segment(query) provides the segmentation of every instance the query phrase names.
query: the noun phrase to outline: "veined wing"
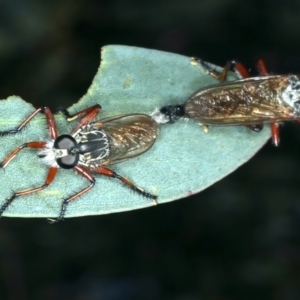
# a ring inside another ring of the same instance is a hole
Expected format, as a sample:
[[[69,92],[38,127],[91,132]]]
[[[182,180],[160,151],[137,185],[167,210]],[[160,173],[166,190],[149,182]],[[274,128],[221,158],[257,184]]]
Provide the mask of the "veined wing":
[[[105,119],[91,123],[96,128],[104,130],[109,138],[110,152],[109,156],[105,159],[101,161],[101,165],[108,165],[117,163],[137,156],[145,152],[151,148],[159,132],[159,126],[150,116],[142,114],[131,114],[129,115],[123,115]]]
[[[280,76],[275,76],[255,77],[213,85],[202,89],[192,95],[185,105],[186,114],[190,117],[201,123],[209,125],[217,124],[222,125],[254,124],[257,123],[276,122],[285,120],[298,119],[294,114],[294,107],[290,106],[282,100],[282,94],[289,84],[289,75],[282,75]]]

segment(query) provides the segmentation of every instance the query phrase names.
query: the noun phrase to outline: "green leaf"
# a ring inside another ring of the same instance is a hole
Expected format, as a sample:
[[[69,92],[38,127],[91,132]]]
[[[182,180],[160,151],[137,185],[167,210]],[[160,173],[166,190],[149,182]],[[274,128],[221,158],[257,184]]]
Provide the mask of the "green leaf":
[[[141,156],[112,166],[113,170],[135,182],[139,186],[150,192],[157,194],[159,204],[186,197],[204,189],[233,171],[255,154],[270,137],[269,126],[258,134],[242,126],[222,127],[210,127],[208,134],[194,121],[182,120],[175,124],[161,125],[161,132],[152,148]],[[99,118],[120,114],[137,113],[149,113],[163,105],[183,103],[193,92],[200,88],[217,82],[200,67],[192,65],[189,57],[147,49],[123,46],[107,46],[102,49],[102,60],[100,68],[86,95],[69,109],[71,113],[98,103],[103,106]],[[116,180],[96,175],[96,185],[91,191],[69,204],[66,217],[104,214],[135,209],[154,205],[152,201],[134,193]],[[58,216],[63,198],[89,185],[87,180],[75,174],[72,170],[59,170],[54,182],[46,189],[37,193],[15,199],[3,215],[18,217],[54,217]],[[15,191],[39,186],[43,184],[46,177],[48,168],[37,158],[35,150],[24,148],[1,173],[0,189],[2,202]],[[46,122],[43,114],[39,114],[21,133],[0,138],[2,146],[0,156],[1,161],[15,148],[26,141],[43,140],[48,138]],[[0,131],[14,128],[34,110],[33,106],[14,96],[0,102]],[[72,124],[67,124],[62,115],[57,115],[57,119],[60,134],[69,133]],[[235,79],[235,75],[231,73],[229,79]]]

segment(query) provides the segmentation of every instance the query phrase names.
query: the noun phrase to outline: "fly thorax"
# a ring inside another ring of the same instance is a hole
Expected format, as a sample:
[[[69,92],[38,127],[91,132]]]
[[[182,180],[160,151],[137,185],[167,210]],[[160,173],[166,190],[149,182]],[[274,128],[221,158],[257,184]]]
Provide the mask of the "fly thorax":
[[[98,129],[91,124],[88,125],[82,128],[82,129],[75,138],[78,143],[78,148],[80,155],[80,159],[81,163],[86,164],[90,164],[95,161],[98,161],[105,158],[109,156],[110,151],[110,147],[109,138],[104,130]]]
[[[281,97],[284,103],[293,108],[293,112],[295,116],[300,116],[300,81],[297,75],[289,75],[287,79],[288,79],[288,84],[287,84],[285,89],[283,89],[281,96]]]

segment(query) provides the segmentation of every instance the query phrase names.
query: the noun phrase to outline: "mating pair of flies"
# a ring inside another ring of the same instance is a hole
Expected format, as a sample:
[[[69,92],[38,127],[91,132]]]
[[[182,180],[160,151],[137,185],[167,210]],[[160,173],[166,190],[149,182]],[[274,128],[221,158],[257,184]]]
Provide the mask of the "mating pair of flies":
[[[54,116],[48,107],[39,108],[23,121],[16,129],[0,132],[0,136],[15,134],[19,132],[40,112],[45,113],[49,134],[49,141],[33,141],[22,144],[4,159],[0,164],[0,168],[5,168],[12,159],[24,148],[33,148],[38,150],[37,155],[50,168],[44,184],[38,187],[15,192],[0,206],[0,217],[15,198],[38,192],[48,187],[53,181],[59,169],[72,169],[90,182],[88,186],[62,201],[60,212],[57,219],[48,219],[53,224],[63,219],[66,213],[67,205],[93,188],[96,180],[93,174],[98,174],[117,179],[129,188],[140,195],[153,200],[154,204],[157,204],[157,196],[145,191],[126,178],[111,170],[107,166],[118,163],[142,154],[151,148],[158,136],[160,123],[172,123],[183,117],[190,118],[206,126],[211,125],[244,125],[255,131],[260,131],[265,123],[270,123],[272,130],[272,139],[276,146],[279,142],[278,122],[290,120],[300,120],[300,79],[295,75],[268,75],[263,62],[259,61],[260,77],[249,77],[248,71],[239,63],[235,63],[235,70],[240,79],[234,81],[221,83],[203,88],[194,93],[183,105],[165,106],[153,112],[151,116],[140,114],[123,115],[94,121],[101,109],[100,105],[96,105],[71,115],[64,109],[60,108],[59,111],[64,114],[68,121],[80,120],[69,134],[59,135]],[[197,60],[207,71],[210,75],[224,82],[230,66],[229,62],[220,74],[211,69],[204,61]]]

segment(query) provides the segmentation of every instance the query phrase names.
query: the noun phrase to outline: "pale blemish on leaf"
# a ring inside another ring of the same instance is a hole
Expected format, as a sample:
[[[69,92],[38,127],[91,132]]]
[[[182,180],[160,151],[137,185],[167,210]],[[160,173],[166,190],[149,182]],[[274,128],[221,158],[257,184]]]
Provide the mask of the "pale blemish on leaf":
[[[132,77],[128,75],[127,75],[125,80],[123,84],[123,88],[125,89],[130,87],[132,82]]]

